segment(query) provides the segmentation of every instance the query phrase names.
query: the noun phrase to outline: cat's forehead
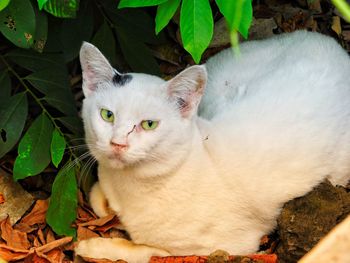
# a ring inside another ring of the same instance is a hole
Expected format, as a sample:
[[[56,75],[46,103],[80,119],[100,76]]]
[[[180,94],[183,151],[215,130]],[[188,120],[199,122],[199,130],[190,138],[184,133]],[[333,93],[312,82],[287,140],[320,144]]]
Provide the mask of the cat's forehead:
[[[123,83],[123,85],[112,83],[103,83],[95,95],[95,101],[98,107],[105,107],[112,111],[116,111],[120,113],[124,113],[140,115],[146,111],[149,113],[157,114],[163,110],[166,103],[167,92],[164,85],[165,81],[157,77],[143,74],[137,74],[133,73],[129,75],[127,82]]]

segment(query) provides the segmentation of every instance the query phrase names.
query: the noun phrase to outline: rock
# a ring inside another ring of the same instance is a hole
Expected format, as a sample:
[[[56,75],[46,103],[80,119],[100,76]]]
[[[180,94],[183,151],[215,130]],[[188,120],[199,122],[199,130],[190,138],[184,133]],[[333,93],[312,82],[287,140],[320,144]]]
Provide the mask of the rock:
[[[0,206],[0,221],[4,220],[9,214],[11,225],[15,224],[23,215],[30,207],[33,203],[34,199],[31,194],[27,192],[16,182],[14,182],[12,176],[4,171],[5,170],[0,169],[0,192],[4,198],[4,202]]]
[[[297,198],[286,203],[278,219],[278,233],[280,237],[280,242],[277,248],[277,252],[280,263],[295,262],[311,249],[325,235],[338,223],[350,213],[350,194],[342,187],[335,187],[328,181],[322,183],[312,191],[303,197]]]

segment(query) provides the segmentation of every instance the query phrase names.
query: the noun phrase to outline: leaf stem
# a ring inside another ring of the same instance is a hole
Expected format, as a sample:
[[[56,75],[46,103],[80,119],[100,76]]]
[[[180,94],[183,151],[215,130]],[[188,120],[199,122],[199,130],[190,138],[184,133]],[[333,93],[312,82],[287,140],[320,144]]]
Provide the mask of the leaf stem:
[[[25,82],[10,65],[5,58],[1,55],[0,56],[0,57],[3,63],[4,63],[8,70],[10,72],[17,78],[21,85],[25,88],[25,92],[29,93],[33,98],[37,104],[41,107],[42,111],[48,116],[56,129],[57,129],[61,136],[67,139],[65,135],[61,130],[59,126],[58,126],[56,122],[56,118],[52,117],[52,116],[46,109],[42,102],[42,99],[38,98],[35,94],[28,86]],[[73,156],[76,160],[77,158],[77,157],[71,148],[72,147],[68,147],[68,149],[72,157]],[[66,143],[70,146],[68,142]]]

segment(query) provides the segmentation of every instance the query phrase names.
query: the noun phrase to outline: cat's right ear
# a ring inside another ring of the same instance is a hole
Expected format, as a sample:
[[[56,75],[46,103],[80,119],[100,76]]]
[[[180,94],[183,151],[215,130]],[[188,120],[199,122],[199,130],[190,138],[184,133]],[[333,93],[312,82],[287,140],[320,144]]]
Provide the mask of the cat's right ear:
[[[87,42],[83,42],[83,44],[80,50],[80,61],[82,69],[83,83],[83,90],[85,97],[88,97],[91,93],[95,91],[99,83],[108,82],[112,81],[115,74],[119,74],[113,68],[108,61],[98,49],[93,45]]]
[[[195,65],[186,69],[169,81],[167,82],[167,86],[169,97],[177,104],[181,114],[185,118],[190,118],[195,115],[202,96],[203,95],[207,80],[207,73],[206,69],[204,65]]]

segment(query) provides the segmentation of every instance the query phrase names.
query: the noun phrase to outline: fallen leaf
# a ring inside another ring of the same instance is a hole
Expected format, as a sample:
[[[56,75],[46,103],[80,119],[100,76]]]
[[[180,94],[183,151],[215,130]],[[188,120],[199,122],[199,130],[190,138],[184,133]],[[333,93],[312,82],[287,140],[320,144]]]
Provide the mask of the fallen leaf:
[[[0,204],[3,204],[5,202],[5,198],[3,194],[1,192],[0,195]]]
[[[106,259],[97,259],[85,257],[83,257],[84,261],[94,263],[127,263],[127,262],[123,260],[119,260],[113,261]]]
[[[30,250],[26,250],[14,248],[2,243],[0,243],[0,257],[7,261],[14,261],[19,260],[24,258],[28,255],[29,251]]]
[[[47,253],[47,255],[46,255],[50,262],[56,263],[57,262],[62,262],[65,256],[63,252],[60,248],[56,248]]]
[[[24,223],[30,226],[36,224],[45,224],[46,222],[46,212],[48,208],[48,200],[37,200],[33,208],[30,213],[23,218],[23,219],[19,222]]]
[[[33,199],[32,195],[27,192],[21,187],[19,183],[14,182],[12,175],[6,172],[2,169],[0,169],[0,191],[5,198],[6,196],[6,201],[0,205],[0,221],[6,218],[7,214],[10,218],[11,225],[15,224],[23,215],[30,207],[33,203],[34,199]]]
[[[6,218],[6,219],[2,221],[0,226],[1,230],[1,238],[6,241],[6,244],[11,247],[23,249],[27,249],[31,246],[27,238],[27,234],[25,232],[21,232],[17,230],[12,228],[9,217]]]
[[[59,239],[46,244],[40,247],[35,249],[35,251],[43,253],[46,253],[54,249],[65,245],[71,242],[73,238],[71,237],[65,237],[60,239]]]
[[[342,32],[341,25],[340,17],[338,16],[333,16],[332,21],[331,29],[339,36],[340,36]]]
[[[22,223],[18,223],[14,225],[13,228],[21,232],[30,233],[38,229],[37,227],[33,226],[29,226],[28,224]]]
[[[102,226],[109,222],[110,221],[111,221],[117,216],[113,215],[107,215],[107,216],[90,221],[83,223],[78,224],[78,225],[83,226]]]
[[[78,239],[79,241],[95,237],[99,237],[100,236],[96,233],[92,231],[86,227],[80,226],[78,226],[77,233]]]
[[[48,229],[48,231],[46,237],[46,243],[48,243],[52,242],[56,240],[53,232],[51,229]]]

